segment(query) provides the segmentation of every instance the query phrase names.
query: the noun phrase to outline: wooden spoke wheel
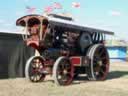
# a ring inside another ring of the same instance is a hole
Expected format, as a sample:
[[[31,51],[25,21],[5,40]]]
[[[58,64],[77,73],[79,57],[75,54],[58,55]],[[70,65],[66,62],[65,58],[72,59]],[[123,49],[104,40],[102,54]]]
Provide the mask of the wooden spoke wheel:
[[[90,58],[90,62],[86,70],[87,74],[89,80],[104,80],[106,77],[108,73],[109,69],[109,58],[107,50],[104,45],[100,44],[96,44],[94,45],[90,48],[89,49],[87,53],[88,57]]]
[[[56,61],[53,67],[53,78],[56,84],[59,85],[69,85],[72,81],[73,80],[74,68],[72,64],[70,62],[69,58],[65,57],[59,57]]]
[[[40,56],[33,56],[29,59],[28,60],[25,67],[25,77],[31,81],[34,82],[38,82],[44,80],[45,76],[46,75],[41,72],[44,70],[44,62],[43,64],[44,59]]]

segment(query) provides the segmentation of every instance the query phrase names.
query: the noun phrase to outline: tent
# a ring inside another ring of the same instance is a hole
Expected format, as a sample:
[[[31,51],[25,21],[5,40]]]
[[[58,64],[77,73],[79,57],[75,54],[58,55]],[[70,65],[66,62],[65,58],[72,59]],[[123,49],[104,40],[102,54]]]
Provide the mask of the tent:
[[[27,47],[22,39],[22,35],[20,34],[12,33],[14,34],[10,33],[0,32],[0,78],[7,78],[20,77],[24,77],[24,72],[25,64],[28,58],[34,54],[34,49],[30,48],[31,47]]]

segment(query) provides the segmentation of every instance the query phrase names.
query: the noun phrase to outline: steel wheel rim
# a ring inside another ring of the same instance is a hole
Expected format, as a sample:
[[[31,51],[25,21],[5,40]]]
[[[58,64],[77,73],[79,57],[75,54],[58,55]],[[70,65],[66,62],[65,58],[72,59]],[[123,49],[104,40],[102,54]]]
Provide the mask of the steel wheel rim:
[[[108,54],[106,48],[105,48],[102,46],[101,46],[97,48],[93,55],[92,64],[93,66],[94,76],[96,79],[97,80],[104,80],[107,74],[108,74],[109,66],[109,59]]]
[[[58,70],[57,73],[57,78],[58,82],[62,85],[66,85],[70,84],[73,78],[73,67],[69,60],[63,59],[60,63],[59,61],[59,65],[57,69]]]
[[[30,63],[31,63],[29,69],[29,79],[33,82],[37,82],[41,80],[44,80],[45,76],[45,74],[42,74],[41,71],[44,70],[44,66],[43,61],[41,58],[37,57],[33,59]]]

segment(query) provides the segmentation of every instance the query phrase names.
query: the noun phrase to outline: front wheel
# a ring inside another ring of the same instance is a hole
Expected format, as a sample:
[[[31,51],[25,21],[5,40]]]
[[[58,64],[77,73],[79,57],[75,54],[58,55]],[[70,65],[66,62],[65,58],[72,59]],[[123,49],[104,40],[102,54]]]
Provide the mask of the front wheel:
[[[25,77],[31,81],[34,82],[38,82],[42,80],[44,80],[45,76],[46,75],[41,72],[44,70],[44,62],[43,64],[44,60],[41,56],[33,56],[29,58],[26,64],[25,69]]]
[[[73,80],[74,68],[69,59],[70,58],[64,57],[59,57],[56,61],[53,67],[53,78],[56,84],[59,85],[69,85],[72,81]]]

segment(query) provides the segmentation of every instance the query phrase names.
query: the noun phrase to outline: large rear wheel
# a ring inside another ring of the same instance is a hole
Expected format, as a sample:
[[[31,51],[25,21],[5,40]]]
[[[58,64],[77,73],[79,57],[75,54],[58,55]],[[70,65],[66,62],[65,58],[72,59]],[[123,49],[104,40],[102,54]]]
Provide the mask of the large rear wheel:
[[[104,45],[100,44],[96,44],[92,46],[91,45],[91,49],[90,47],[87,53],[87,55],[90,59],[90,62],[86,69],[87,75],[89,80],[104,80],[107,76],[109,69],[109,56],[107,50]]]

